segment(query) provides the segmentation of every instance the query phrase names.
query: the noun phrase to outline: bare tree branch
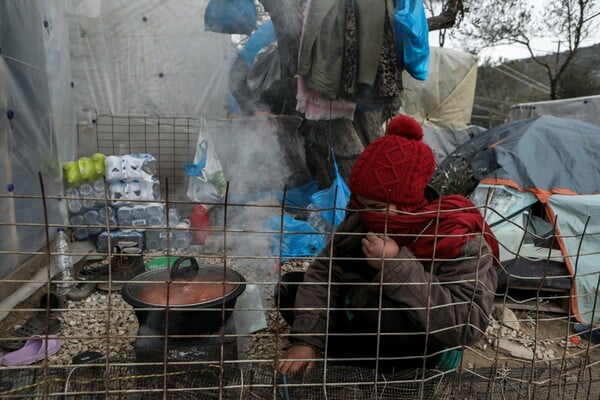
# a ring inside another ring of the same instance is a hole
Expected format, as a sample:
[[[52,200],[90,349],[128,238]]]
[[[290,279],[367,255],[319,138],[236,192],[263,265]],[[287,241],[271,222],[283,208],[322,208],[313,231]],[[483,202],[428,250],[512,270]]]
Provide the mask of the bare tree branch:
[[[453,27],[456,23],[460,15],[461,19],[464,14],[464,5],[462,0],[449,0],[441,14],[428,18],[428,27],[429,31],[433,31],[445,29]]]

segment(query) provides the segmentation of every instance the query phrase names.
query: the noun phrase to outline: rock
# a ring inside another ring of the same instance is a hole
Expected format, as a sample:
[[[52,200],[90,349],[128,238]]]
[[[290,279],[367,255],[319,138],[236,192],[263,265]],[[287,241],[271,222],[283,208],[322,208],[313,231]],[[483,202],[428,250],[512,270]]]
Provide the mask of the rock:
[[[505,326],[517,331],[521,331],[521,327],[517,317],[513,311],[508,308],[505,307],[501,309],[501,314],[498,319]]]
[[[533,351],[530,349],[517,343],[510,340],[501,338],[494,342],[494,348],[503,353],[518,358],[528,360],[532,360],[534,357]]]

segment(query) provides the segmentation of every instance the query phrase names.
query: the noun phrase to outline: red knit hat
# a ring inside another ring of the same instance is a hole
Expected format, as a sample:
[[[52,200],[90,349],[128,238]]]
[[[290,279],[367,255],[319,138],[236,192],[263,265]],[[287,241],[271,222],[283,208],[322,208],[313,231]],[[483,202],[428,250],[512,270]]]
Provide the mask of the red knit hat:
[[[349,187],[354,196],[359,195],[383,202],[389,201],[400,209],[408,211],[413,211],[419,209],[427,203],[424,193],[427,184],[435,171],[435,157],[430,147],[422,141],[424,131],[417,121],[406,115],[398,115],[392,119],[388,126],[386,136],[377,139],[367,146],[357,159],[351,172]]]

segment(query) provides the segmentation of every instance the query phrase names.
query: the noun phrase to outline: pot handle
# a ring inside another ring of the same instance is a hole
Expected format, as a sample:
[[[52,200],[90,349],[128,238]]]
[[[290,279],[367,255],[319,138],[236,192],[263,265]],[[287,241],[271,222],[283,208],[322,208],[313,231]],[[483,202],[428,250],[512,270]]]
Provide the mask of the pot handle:
[[[173,264],[171,268],[170,275],[170,279],[172,280],[188,278],[197,276],[199,270],[199,266],[197,260],[193,257],[179,257]],[[182,265],[185,261],[189,261],[189,265]]]

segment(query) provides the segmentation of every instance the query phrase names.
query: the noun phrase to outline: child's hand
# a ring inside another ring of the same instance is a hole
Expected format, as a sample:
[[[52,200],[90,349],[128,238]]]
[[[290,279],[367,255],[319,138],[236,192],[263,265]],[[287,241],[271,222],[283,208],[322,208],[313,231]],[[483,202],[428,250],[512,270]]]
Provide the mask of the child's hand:
[[[280,360],[276,368],[282,373],[294,373],[300,370],[304,369],[307,371],[311,370],[315,365],[314,359],[315,359],[317,355],[315,350],[310,346],[297,344],[290,348],[286,354],[284,359]]]
[[[368,264],[375,269],[380,270],[382,265],[382,259],[390,259],[398,256],[400,249],[397,243],[391,238],[369,232],[361,241],[363,252],[368,259],[369,257]]]

